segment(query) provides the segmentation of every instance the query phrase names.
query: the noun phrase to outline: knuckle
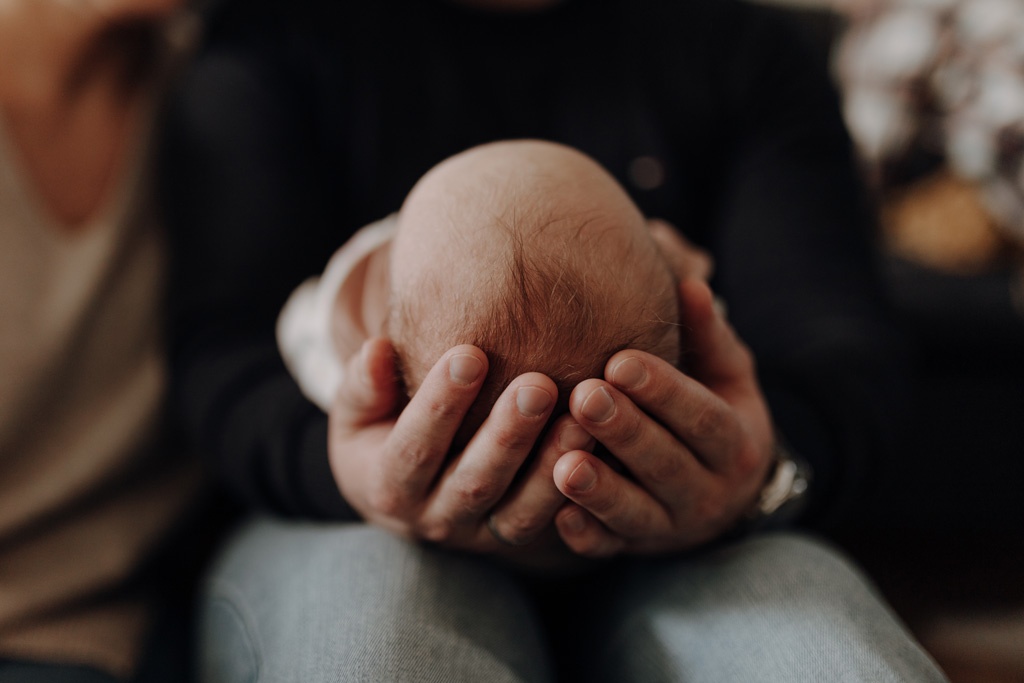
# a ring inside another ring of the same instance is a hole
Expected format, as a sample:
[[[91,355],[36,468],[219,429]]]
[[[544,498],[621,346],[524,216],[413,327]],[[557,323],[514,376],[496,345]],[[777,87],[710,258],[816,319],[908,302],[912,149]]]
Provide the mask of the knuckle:
[[[417,530],[420,536],[425,540],[429,542],[441,545],[451,542],[455,536],[456,525],[450,519],[444,518],[438,518],[421,523]]]
[[[461,407],[459,403],[439,397],[427,402],[426,409],[432,423],[446,423],[459,416]]]
[[[455,489],[454,493],[460,508],[470,513],[479,513],[490,508],[497,499],[501,492],[499,485],[495,481],[485,480],[462,481]]]
[[[377,488],[368,493],[366,500],[371,510],[381,516],[388,518],[397,518],[401,516],[404,511],[404,500],[395,491],[381,488]]]
[[[497,431],[494,436],[494,444],[496,448],[503,452],[514,452],[522,450],[531,446],[533,441],[532,435],[521,430],[506,428]]]
[[[538,536],[543,527],[542,523],[538,520],[531,517],[520,515],[512,515],[507,519],[496,523],[498,530],[504,538],[515,544],[527,544]]]
[[[726,426],[727,414],[719,405],[709,402],[699,407],[694,416],[691,428],[692,436],[698,440],[709,440],[722,433]]]
[[[429,465],[433,459],[433,454],[429,447],[423,442],[417,439],[406,436],[396,436],[393,445],[397,458],[404,466],[414,469],[418,469]]]

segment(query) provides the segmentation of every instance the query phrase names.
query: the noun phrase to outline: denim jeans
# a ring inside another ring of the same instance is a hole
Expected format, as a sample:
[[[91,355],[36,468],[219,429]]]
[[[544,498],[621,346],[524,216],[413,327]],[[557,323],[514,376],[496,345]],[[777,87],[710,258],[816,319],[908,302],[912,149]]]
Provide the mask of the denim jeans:
[[[364,524],[322,525],[260,519],[248,523],[225,549],[205,585],[200,624],[200,680],[204,683],[399,681],[545,682],[558,680],[667,682],[834,681],[943,681],[943,675],[876,594],[866,579],[840,554],[821,542],[795,534],[761,535],[688,556],[651,560],[631,559],[612,562],[593,574],[547,584],[544,588],[486,560],[407,542]]]

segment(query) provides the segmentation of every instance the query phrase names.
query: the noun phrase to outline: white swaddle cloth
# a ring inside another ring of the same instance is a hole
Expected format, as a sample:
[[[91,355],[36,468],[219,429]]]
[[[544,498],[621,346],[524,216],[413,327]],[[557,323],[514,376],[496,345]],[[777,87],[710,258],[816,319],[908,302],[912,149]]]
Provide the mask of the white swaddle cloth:
[[[361,310],[364,268],[370,255],[389,244],[395,235],[398,215],[393,215],[362,228],[333,254],[322,275],[305,280],[290,296],[278,317],[276,329],[277,344],[286,366],[297,382],[304,395],[326,412],[344,378],[344,358],[358,351],[362,343],[381,331],[366,329]],[[338,349],[339,342],[332,333],[332,327],[339,324],[352,333],[343,340],[344,349]],[[344,316],[345,320],[332,322],[333,315]]]

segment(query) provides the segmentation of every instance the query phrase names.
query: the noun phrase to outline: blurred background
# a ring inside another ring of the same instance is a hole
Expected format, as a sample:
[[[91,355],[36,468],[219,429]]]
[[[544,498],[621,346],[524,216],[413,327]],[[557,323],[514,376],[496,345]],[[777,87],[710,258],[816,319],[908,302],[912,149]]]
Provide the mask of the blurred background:
[[[886,483],[877,507],[888,513],[873,522],[877,530],[843,539],[954,681],[1024,681],[1024,515],[1018,503],[1024,480],[1024,39],[1024,2],[1017,0],[774,0],[770,3],[791,14],[823,60],[827,60],[843,101],[843,111],[879,215],[881,253],[888,292],[901,324],[912,340],[916,362],[914,403],[903,433],[903,458]]]

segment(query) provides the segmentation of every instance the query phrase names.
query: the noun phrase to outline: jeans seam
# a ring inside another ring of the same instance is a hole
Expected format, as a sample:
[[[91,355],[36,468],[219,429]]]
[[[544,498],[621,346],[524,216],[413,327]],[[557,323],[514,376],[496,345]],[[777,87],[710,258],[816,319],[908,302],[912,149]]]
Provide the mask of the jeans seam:
[[[255,627],[256,622],[246,605],[243,592],[232,583],[221,579],[210,581],[208,593],[213,596],[211,603],[220,603],[224,605],[235,615],[242,627],[255,667],[255,675],[251,683],[259,683],[263,678],[262,674],[264,669],[261,655],[263,647],[258,631]]]

